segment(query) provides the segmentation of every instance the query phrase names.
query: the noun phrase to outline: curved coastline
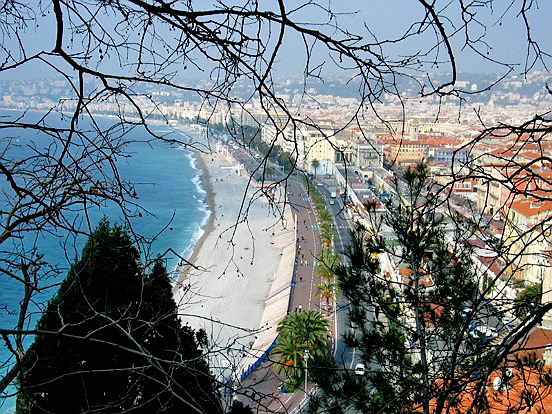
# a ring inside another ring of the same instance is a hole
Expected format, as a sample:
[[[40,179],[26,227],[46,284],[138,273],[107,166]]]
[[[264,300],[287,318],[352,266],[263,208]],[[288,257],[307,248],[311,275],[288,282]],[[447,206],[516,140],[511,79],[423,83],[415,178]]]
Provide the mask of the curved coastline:
[[[243,198],[253,196],[256,189],[248,187],[248,178],[238,173],[235,159],[226,153],[198,154],[198,167],[207,172],[202,181],[209,196],[209,204],[212,212],[202,238],[195,246],[188,266],[183,267],[173,290],[174,299],[179,309],[179,316],[182,323],[194,329],[203,329],[220,352],[214,352],[211,357],[213,366],[218,367],[217,374],[223,375],[222,363],[231,361],[231,366],[238,367],[242,365],[242,359],[247,355],[257,355],[257,348],[263,348],[266,337],[273,342],[272,330],[277,324],[273,317],[280,319],[280,305],[276,311],[272,302],[282,303],[281,310],[285,315],[288,307],[287,289],[279,289],[281,284],[289,284],[289,270],[285,271],[284,282],[273,285],[277,275],[281,273],[284,250],[294,237],[292,229],[282,227],[281,218],[271,210],[269,200],[257,197],[247,208],[247,223],[237,226]]]
[[[199,253],[205,240],[214,229],[214,224],[216,216],[216,213],[214,201],[214,191],[209,170],[203,154],[199,151],[193,151],[193,156],[196,162],[196,166],[201,172],[199,177],[200,185],[205,192],[205,201],[208,211],[210,212],[206,221],[201,228],[203,232],[192,248],[190,256],[186,259],[188,263],[184,264],[178,271],[178,275],[173,291],[175,291],[185,283],[186,276],[192,265],[196,260]]]
[[[201,235],[194,244],[189,248],[188,252],[192,251],[192,255],[189,260],[193,261],[203,242],[213,228],[213,224],[215,217],[214,201],[214,196],[210,180],[209,172],[201,153],[197,151],[191,151],[195,161],[197,169],[201,171],[199,174],[200,185],[206,194],[199,192],[198,197],[206,206],[202,206],[201,209],[208,208],[206,219],[202,219],[198,226],[200,226],[202,231]],[[14,412],[15,400],[12,400],[13,404],[7,397],[0,406],[0,413],[5,414]],[[116,117],[105,114],[94,115],[96,119],[108,123],[112,122]],[[0,111],[20,112],[19,108],[2,108]],[[34,115],[43,113],[44,111],[37,109],[32,111]],[[154,122],[156,127],[163,125],[163,122]],[[180,268],[176,279],[180,279],[181,270]],[[65,278],[65,271],[61,274],[60,278]],[[195,192],[195,187],[191,191]],[[51,249],[48,254],[52,254]],[[115,221],[116,217],[111,218]],[[60,258],[65,259],[63,255]],[[157,229],[153,234],[157,233]],[[70,267],[67,264],[67,269]]]

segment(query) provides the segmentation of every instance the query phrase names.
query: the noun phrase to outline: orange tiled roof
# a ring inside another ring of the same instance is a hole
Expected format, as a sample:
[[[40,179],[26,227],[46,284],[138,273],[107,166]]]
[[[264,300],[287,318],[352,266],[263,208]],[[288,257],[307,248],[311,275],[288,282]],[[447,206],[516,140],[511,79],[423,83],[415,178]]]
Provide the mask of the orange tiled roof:
[[[458,145],[462,142],[461,141],[452,139],[447,139],[442,138],[438,139],[429,139],[419,140],[418,142],[421,144],[433,147],[437,147],[448,146],[453,147]]]
[[[511,204],[511,208],[520,214],[526,217],[530,217],[548,211],[552,211],[552,200],[545,200],[541,201],[533,198],[534,199],[529,198],[529,199],[516,200]],[[549,194],[545,196],[549,196]]]
[[[469,411],[475,413],[498,414],[539,414],[552,413],[552,386],[543,378],[547,376],[548,368],[530,367],[525,367],[521,369],[513,369],[511,379],[504,386],[495,388],[494,384],[495,378],[502,378],[503,373],[499,371],[494,372],[490,377],[483,391],[487,402],[487,407],[473,407],[476,395],[480,392],[479,383],[475,382],[468,385],[454,400],[454,404],[445,402],[445,412],[459,414]],[[438,401],[432,400],[430,404],[430,412],[434,413]]]
[[[548,345],[552,345],[552,329],[540,328],[540,327],[535,329],[523,340],[519,344],[518,343],[514,349],[517,355],[521,357],[525,355],[534,354],[537,360],[542,360],[545,349]]]
[[[497,370],[490,375],[481,390],[479,381],[474,381],[467,384],[459,394],[450,394],[454,399],[450,399],[445,402],[442,412],[454,414],[459,414],[467,412],[493,414],[539,414],[552,413],[552,371],[550,367],[536,364],[511,368],[510,380],[503,381],[505,372]],[[535,328],[514,350],[516,354],[522,356],[533,349],[537,350],[537,360],[541,360],[544,349],[548,344],[552,343],[552,330],[543,328]],[[475,407],[475,397],[482,393],[486,402],[483,407]],[[438,402],[436,397],[430,401],[430,412],[435,414]],[[437,381],[433,388],[438,393],[444,381]],[[421,406],[416,406],[413,411],[419,412],[423,411]]]

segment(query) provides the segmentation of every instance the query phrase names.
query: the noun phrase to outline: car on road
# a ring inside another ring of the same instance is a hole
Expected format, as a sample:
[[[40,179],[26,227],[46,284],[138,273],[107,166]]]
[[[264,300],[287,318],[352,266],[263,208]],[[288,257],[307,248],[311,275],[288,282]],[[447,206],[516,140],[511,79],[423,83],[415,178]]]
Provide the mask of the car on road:
[[[497,338],[499,334],[496,328],[486,326],[482,325],[477,325],[476,327],[469,332],[472,337],[476,339],[481,339],[486,341],[490,341]]]
[[[355,371],[354,371],[356,375],[364,375],[365,373],[365,365],[361,363],[357,363],[355,367]]]
[[[335,201],[334,200],[330,200],[329,203],[331,205],[335,205]]]

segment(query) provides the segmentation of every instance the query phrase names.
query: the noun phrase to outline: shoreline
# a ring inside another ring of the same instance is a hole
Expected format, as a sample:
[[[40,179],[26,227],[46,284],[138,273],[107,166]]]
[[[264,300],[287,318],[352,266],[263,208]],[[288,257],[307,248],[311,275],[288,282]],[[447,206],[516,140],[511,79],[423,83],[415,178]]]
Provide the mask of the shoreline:
[[[198,161],[196,166],[206,172],[201,181],[205,191],[209,196],[209,206],[213,214],[203,228],[204,233],[193,248],[188,264],[182,267],[177,277],[178,281],[173,288],[173,295],[179,309],[179,316],[182,323],[194,329],[203,329],[218,347],[221,354],[212,357],[214,366],[220,366],[225,361],[236,367],[240,366],[244,353],[249,354],[254,345],[264,346],[264,337],[268,334],[267,325],[277,326],[268,315],[274,314],[272,302],[281,300],[280,295],[271,299],[269,312],[267,301],[271,292],[275,292],[274,282],[278,273],[282,270],[282,255],[293,234],[289,228],[282,227],[281,218],[271,210],[269,200],[262,197],[247,205],[247,214],[244,218],[240,212],[239,225],[237,215],[243,202],[243,197],[252,197],[257,189],[248,187],[248,178],[238,173],[235,160],[231,157],[218,153],[213,149],[213,154],[204,153],[196,154]],[[287,312],[288,300],[286,296],[282,310]]]
[[[201,173],[199,177],[200,183],[200,187],[206,192],[205,201],[207,205],[207,208],[210,213],[205,223],[201,228],[203,233],[193,246],[190,256],[186,258],[187,262],[177,270],[178,274],[175,285],[173,287],[173,292],[176,292],[179,288],[184,286],[187,275],[197,259],[203,245],[208,236],[215,230],[214,224],[216,217],[216,212],[214,200],[215,194],[212,183],[211,175],[205,159],[205,155],[199,151],[193,151],[193,155],[197,166]]]

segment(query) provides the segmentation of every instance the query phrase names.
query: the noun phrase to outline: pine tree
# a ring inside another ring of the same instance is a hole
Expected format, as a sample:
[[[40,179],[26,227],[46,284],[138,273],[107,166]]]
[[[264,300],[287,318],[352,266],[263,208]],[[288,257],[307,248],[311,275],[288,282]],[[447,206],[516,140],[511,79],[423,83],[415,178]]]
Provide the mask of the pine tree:
[[[172,297],[170,282],[166,271],[160,262],[156,262],[150,274],[146,274],[140,265],[138,252],[124,229],[118,226],[111,227],[105,218],[90,236],[82,252],[82,257],[75,261],[56,295],[49,303],[36,328],[44,334],[39,334],[23,360],[23,373],[19,378],[18,413],[63,412],[79,413],[92,411],[110,413],[132,410],[139,413],[166,412],[219,412],[220,408],[208,367],[192,330],[181,326]]]
[[[364,413],[396,413],[400,412],[435,413],[448,407],[449,401],[467,384],[474,385],[473,381],[485,387],[488,377],[499,364],[495,348],[486,339],[476,336],[472,329],[485,306],[484,296],[470,256],[472,252],[465,238],[470,223],[458,219],[456,224],[462,229],[453,235],[444,233],[444,219],[437,207],[425,166],[421,165],[404,173],[404,187],[397,185],[397,199],[387,204],[388,212],[379,220],[392,228],[400,245],[392,247],[373,229],[359,227],[351,234],[351,242],[345,253],[349,263],[336,266],[335,271],[341,293],[350,301],[348,313],[351,330],[343,337],[347,345],[358,349],[366,369],[364,376],[332,367],[312,373],[313,377],[323,391],[312,404],[313,408],[331,409],[331,412],[346,412],[351,408]],[[396,263],[395,273],[390,275],[381,265],[381,257],[385,253]],[[485,392],[477,396],[483,406],[486,402]]]

